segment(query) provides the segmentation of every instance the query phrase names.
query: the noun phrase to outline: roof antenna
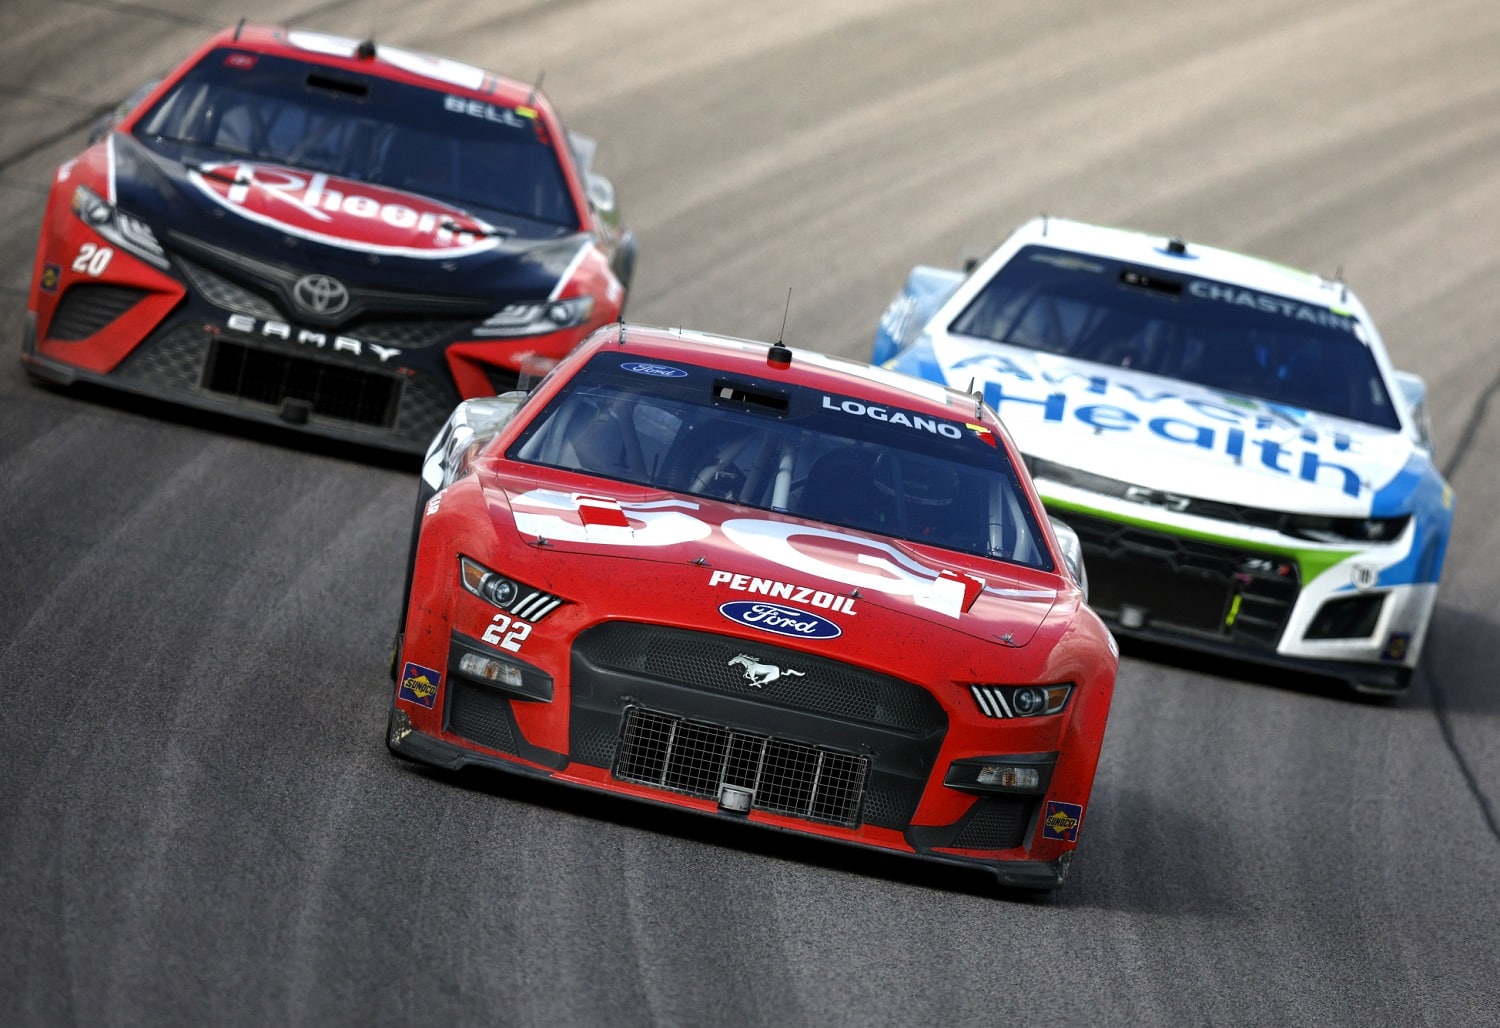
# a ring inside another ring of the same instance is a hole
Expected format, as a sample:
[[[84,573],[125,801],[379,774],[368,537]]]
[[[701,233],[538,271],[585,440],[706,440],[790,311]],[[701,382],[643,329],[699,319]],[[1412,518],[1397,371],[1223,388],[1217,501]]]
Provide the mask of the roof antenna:
[[[1344,273],[1342,263],[1336,267],[1335,282],[1340,286],[1340,303],[1346,303],[1348,298],[1348,290],[1347,285],[1344,280]]]
[[[783,340],[789,309],[792,287],[789,287],[781,328],[776,341],[771,347],[768,354],[768,362],[774,366],[784,368],[790,365],[792,358],[792,353],[789,348],[784,345]]]
[[[367,61],[374,59],[376,55],[376,45],[373,38],[369,38],[360,42],[356,48],[355,53],[356,60]]]
[[[1040,214],[1042,223],[1041,228],[1042,229],[1041,234],[1042,238],[1046,238],[1048,234],[1049,222],[1049,215],[1044,210]]]
[[[246,23],[246,19],[242,16],[237,23],[233,35],[233,41],[239,41],[241,36],[242,31]]]
[[[971,376],[971,378],[967,392],[975,402],[975,412],[974,416],[977,421],[982,418],[984,401],[982,392],[976,391],[977,379]]]
[[[545,69],[539,70],[537,78],[529,94],[525,105],[529,107],[533,106],[541,89],[545,74]]]

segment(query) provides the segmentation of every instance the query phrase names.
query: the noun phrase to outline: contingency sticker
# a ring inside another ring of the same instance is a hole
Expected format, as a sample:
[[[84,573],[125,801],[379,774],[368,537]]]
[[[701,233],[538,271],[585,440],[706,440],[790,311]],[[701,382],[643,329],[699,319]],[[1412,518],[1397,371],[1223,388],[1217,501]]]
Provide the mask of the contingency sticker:
[[[1057,801],[1048,801],[1043,820],[1043,839],[1075,842],[1081,820],[1083,809],[1081,805]]]
[[[398,695],[401,699],[429,709],[434,708],[437,693],[441,680],[441,673],[412,662],[407,662],[402,671]]]

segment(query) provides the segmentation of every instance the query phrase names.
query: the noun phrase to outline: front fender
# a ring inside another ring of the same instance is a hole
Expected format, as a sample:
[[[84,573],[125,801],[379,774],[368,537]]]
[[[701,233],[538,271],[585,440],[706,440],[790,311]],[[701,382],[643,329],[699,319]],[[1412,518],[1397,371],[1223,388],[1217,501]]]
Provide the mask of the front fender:
[[[912,341],[944,302],[951,297],[965,278],[962,272],[928,266],[917,266],[909,274],[905,285],[888,306],[880,320],[872,349],[871,363],[884,364]]]

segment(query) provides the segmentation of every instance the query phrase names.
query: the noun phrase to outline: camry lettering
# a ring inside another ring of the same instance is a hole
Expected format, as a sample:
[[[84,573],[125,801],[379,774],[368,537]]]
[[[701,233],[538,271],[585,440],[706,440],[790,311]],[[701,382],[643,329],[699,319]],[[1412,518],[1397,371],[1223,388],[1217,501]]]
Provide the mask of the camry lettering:
[[[957,426],[947,422],[884,406],[867,404],[853,399],[836,399],[825,394],[822,399],[822,409],[836,411],[857,416],[864,416],[878,421],[923,431],[953,439],[962,439],[963,433]]]
[[[854,598],[784,582],[722,571],[713,571],[710,578],[710,587],[724,586],[731,590],[766,596],[773,599],[781,599],[796,603],[803,603],[816,608],[833,610],[852,615],[856,614]]]
[[[387,347],[342,335],[330,336],[324,333],[295,327],[285,322],[266,320],[262,321],[245,314],[231,314],[227,320],[227,327],[234,331],[311,346],[336,352],[347,352],[360,357],[368,353],[378,358],[383,363],[400,354],[400,348]]]

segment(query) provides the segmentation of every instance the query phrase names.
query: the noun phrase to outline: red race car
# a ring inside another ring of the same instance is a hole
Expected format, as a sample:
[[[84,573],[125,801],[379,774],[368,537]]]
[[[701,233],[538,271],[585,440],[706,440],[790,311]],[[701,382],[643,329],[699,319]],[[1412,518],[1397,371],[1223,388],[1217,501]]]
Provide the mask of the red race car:
[[[598,331],[532,391],[468,401],[457,409],[425,458],[386,741],[396,754],[448,768],[477,764],[842,842],[994,870],[1005,884],[1048,889],[1063,882],[1084,819],[1113,692],[1118,657],[1112,636],[1086,604],[1076,536],[1049,522],[1005,429],[977,397],[853,362],[773,345],[621,324]]]
[[[595,142],[567,132],[537,88],[449,60],[312,32],[246,25],[216,35],[163,80],[148,85],[96,129],[87,149],[56,172],[41,226],[21,355],[31,375],[58,384],[84,381],[331,437],[420,454],[461,398],[501,393],[621,314],[635,259],[635,239],[619,222],[612,183],[590,171]]]

